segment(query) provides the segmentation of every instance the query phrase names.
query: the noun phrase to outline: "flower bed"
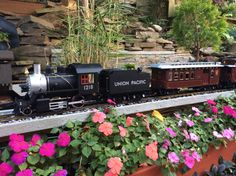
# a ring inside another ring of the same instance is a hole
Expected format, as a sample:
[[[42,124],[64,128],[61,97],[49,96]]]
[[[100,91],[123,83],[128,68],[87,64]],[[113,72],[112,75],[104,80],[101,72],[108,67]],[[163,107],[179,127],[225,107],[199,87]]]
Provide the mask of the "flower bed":
[[[220,99],[216,102],[211,100],[199,107],[193,107],[187,112],[176,112],[173,116],[163,117],[156,110],[152,114],[146,115],[139,113],[131,117],[121,116],[117,116],[113,109],[109,107],[103,110],[94,110],[87,122],[68,122],[64,127],[52,129],[51,133],[46,136],[42,136],[35,134],[27,140],[23,135],[15,134],[10,135],[9,140],[8,147],[1,149],[0,174],[4,175],[29,176],[33,175],[42,176],[52,175],[56,176],[73,175],[77,175],[98,176],[102,175],[109,176],[128,175],[133,173],[140,167],[148,165],[156,165],[160,166],[164,175],[171,174],[173,175],[179,167],[182,172],[186,172],[194,167],[196,163],[201,161],[202,156],[208,149],[209,144],[218,147],[224,143],[226,139],[231,141],[235,139],[234,131],[236,124],[235,117],[236,119],[236,97],[231,98]]]

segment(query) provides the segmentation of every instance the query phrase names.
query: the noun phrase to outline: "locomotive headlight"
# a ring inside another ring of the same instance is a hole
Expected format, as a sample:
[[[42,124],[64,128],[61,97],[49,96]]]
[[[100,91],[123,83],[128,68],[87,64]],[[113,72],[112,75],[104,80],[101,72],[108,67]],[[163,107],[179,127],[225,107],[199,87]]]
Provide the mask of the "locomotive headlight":
[[[41,71],[40,64],[34,64],[34,73],[28,77],[27,81],[28,89],[29,89],[28,92],[29,95],[40,93],[43,93],[47,91],[47,83],[45,75],[41,74]]]

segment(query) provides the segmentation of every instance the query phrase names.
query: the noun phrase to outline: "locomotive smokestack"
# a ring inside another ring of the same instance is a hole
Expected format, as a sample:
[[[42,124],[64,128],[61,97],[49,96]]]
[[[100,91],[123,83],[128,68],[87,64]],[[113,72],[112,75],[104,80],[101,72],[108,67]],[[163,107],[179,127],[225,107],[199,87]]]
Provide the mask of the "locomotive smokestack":
[[[41,74],[41,65],[39,64],[34,64],[34,74]]]

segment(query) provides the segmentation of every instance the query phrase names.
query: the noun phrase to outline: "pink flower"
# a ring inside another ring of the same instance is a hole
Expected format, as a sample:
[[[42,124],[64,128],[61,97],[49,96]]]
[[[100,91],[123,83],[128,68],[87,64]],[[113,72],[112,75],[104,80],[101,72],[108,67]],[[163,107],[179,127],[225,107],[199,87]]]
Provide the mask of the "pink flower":
[[[63,169],[62,170],[58,170],[54,175],[55,176],[67,176],[67,170]]]
[[[193,133],[190,133],[190,139],[193,141],[198,142],[199,141],[199,137]]]
[[[27,157],[28,157],[28,153],[24,151],[23,151],[19,153],[14,153],[11,158],[12,162],[16,164],[17,165],[19,165],[25,162]]]
[[[169,141],[165,139],[164,141],[164,145],[163,143],[162,148],[163,148],[167,150],[170,145],[170,141]]]
[[[208,123],[212,121],[212,118],[207,118],[203,120],[205,121],[203,122]]]
[[[194,122],[190,120],[186,120],[186,124],[190,127],[194,126]]]
[[[197,152],[195,150],[192,154],[192,157],[198,161],[199,163],[201,159],[201,158]]]
[[[26,169],[21,171],[20,171],[15,175],[18,176],[33,176],[33,171],[30,169]]]
[[[171,152],[169,153],[168,154],[168,159],[169,159],[171,163],[178,164],[179,162],[179,158],[175,152]]]
[[[127,132],[127,131],[124,127],[120,126],[118,126],[118,127],[120,131],[120,135],[121,137],[125,137]]]
[[[177,118],[181,118],[181,115],[178,113],[174,113],[175,117]]]
[[[30,142],[30,143],[32,146],[36,146],[38,141],[42,139],[41,138],[40,135],[36,134],[34,134]]]
[[[200,116],[200,113],[197,112],[193,115],[197,116]]]
[[[70,143],[71,139],[69,134],[66,132],[62,132],[58,137],[57,144],[58,146],[63,147],[67,147]]]
[[[217,138],[223,138],[223,136],[216,131],[213,131],[213,136],[215,136]]]
[[[106,115],[102,112],[98,112],[100,111],[96,112],[95,112],[92,118],[92,121],[95,123],[99,122],[97,123],[103,123],[106,117]]]
[[[165,131],[168,131],[171,137],[176,137],[176,133],[172,130],[173,129],[169,127],[165,129],[167,130]]]
[[[53,143],[49,142],[42,144],[42,146],[40,148],[39,152],[41,156],[51,157],[52,156],[55,154],[55,145]]]
[[[189,150],[185,150],[181,152],[181,154],[184,158],[185,157],[189,156]]]
[[[192,107],[192,110],[196,112],[194,113],[201,113],[201,112],[198,108],[194,107]]]
[[[136,116],[139,117],[145,117],[147,116],[142,113],[136,113]]]
[[[122,163],[120,158],[118,157],[113,157],[109,159],[107,165],[109,169],[110,167],[110,170],[112,174],[116,174],[119,175],[121,170],[123,166],[123,163]]]
[[[188,131],[184,129],[183,132],[186,140],[187,138],[187,140],[190,139],[190,137]]]
[[[100,123],[99,130],[101,132],[106,136],[108,136],[112,134],[113,133],[112,129],[113,127],[112,123],[108,122],[105,122],[101,124]]]
[[[157,143],[157,141],[154,142],[149,144],[145,147],[145,152],[146,156],[153,160],[154,161],[156,161],[158,158]]]
[[[219,113],[218,112],[218,110],[216,106],[212,106],[212,112],[215,114]]]
[[[9,144],[8,144],[13,151],[16,152],[24,151],[28,149],[29,148],[29,144],[28,143],[24,141],[24,137],[23,135],[13,134],[11,135],[10,136],[10,140]]]
[[[236,118],[236,112],[232,107],[228,106],[224,106],[223,109],[225,114],[233,117],[234,118]]]
[[[13,170],[12,165],[11,167],[8,163],[4,162],[0,164],[0,175],[2,176],[6,176],[10,174]]]
[[[115,106],[116,105],[116,101],[115,103],[112,99],[107,99],[107,102],[112,105]]]
[[[216,104],[217,103],[213,100],[209,99],[210,100],[207,100],[208,105],[210,105],[215,106]]]
[[[224,137],[228,139],[232,139],[234,136],[234,131],[230,128],[223,130],[222,134],[223,136]]]
[[[144,121],[145,122],[147,131],[150,132],[150,124],[147,118],[145,118]]]
[[[118,176],[118,174],[113,174],[111,170],[111,169],[107,171],[104,175],[105,176]]]
[[[126,123],[127,127],[131,126],[132,124],[133,118],[128,116],[126,120]]]
[[[193,167],[195,163],[195,162],[194,158],[190,156],[186,156],[184,159],[184,162],[187,167],[191,169],[192,167],[193,169]]]

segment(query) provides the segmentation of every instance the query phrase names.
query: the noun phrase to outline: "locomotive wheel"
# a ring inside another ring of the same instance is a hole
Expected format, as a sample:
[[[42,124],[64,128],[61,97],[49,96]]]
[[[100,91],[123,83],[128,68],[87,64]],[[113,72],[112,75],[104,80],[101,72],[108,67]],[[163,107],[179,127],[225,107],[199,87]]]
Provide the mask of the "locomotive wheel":
[[[33,111],[32,110],[30,107],[22,107],[24,108],[20,108],[20,113],[26,116],[27,115],[31,115]]]
[[[71,100],[73,102],[75,102],[75,104],[70,104],[73,106],[71,107],[77,108],[85,106],[84,105],[85,100],[83,96],[77,95],[75,96],[73,96]]]

